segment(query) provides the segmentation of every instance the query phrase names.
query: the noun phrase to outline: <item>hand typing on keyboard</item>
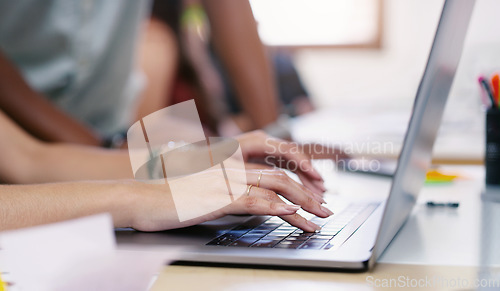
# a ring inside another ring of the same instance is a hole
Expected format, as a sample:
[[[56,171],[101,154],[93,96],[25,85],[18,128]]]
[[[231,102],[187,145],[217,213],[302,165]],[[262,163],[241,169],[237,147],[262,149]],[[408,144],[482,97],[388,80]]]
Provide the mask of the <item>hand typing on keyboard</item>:
[[[259,188],[255,186],[251,187],[248,195],[244,195],[232,204],[227,207],[228,214],[243,214],[247,213],[261,215],[275,215],[280,217],[291,225],[298,227],[306,231],[313,232],[319,230],[319,226],[296,213],[299,208],[317,216],[325,218],[333,214],[329,209],[323,206],[324,200],[320,195],[314,193],[304,186],[296,182],[292,179],[282,170],[247,170],[247,180],[249,184],[256,185],[258,177],[261,176]],[[282,197],[294,204],[290,205],[283,202]]]
[[[285,206],[281,197],[299,206],[304,210],[319,217],[325,218],[333,214],[329,209],[321,205],[326,202],[321,198],[326,189],[323,184],[323,180],[319,174],[312,165],[309,156],[302,152],[299,145],[274,138],[260,131],[256,131],[238,136],[246,164],[247,172],[247,180],[250,185],[254,185],[250,190],[249,195],[245,195],[228,207],[243,213],[270,215],[277,215],[290,224],[306,231],[313,231],[320,230],[319,226],[296,213],[298,208],[291,206]],[[290,170],[297,174],[303,185],[296,182],[283,171],[275,166]],[[280,208],[295,210],[288,214],[279,214],[275,212]],[[248,163],[260,159],[264,164]],[[276,167],[271,168],[270,162]]]
[[[232,187],[247,190],[233,202],[224,207],[204,215],[180,222],[175,219],[175,206],[166,199],[159,199],[166,194],[171,194],[167,188],[155,184],[145,185],[138,191],[148,193],[143,195],[137,207],[141,208],[149,204],[157,206],[143,211],[142,219],[133,222],[133,227],[145,231],[151,231],[188,226],[219,218],[231,214],[246,214],[278,216],[292,226],[297,227],[308,232],[313,232],[321,229],[318,225],[297,213],[300,208],[314,216],[325,218],[334,213],[322,205],[325,202],[322,197],[324,190],[322,178],[314,169],[308,157],[296,149],[297,145],[269,137],[261,132],[253,132],[236,137],[240,143],[246,168],[246,184],[230,186]],[[219,183],[211,183],[221,171],[203,171],[205,172],[184,177],[181,182],[171,181],[169,186],[178,189],[182,189],[181,183],[186,183],[190,185],[190,190],[196,188],[195,193],[203,193],[199,199],[228,199],[218,194],[224,191],[226,186]],[[261,157],[265,161],[265,157],[272,157],[280,166],[288,165],[293,167],[287,168],[297,174],[304,185],[293,180],[281,169],[264,164],[248,163]],[[230,167],[231,162],[225,162],[226,166],[225,170],[228,176],[237,176],[239,170]],[[201,206],[193,204],[193,212]],[[217,201],[213,201],[214,205],[218,205]],[[284,199],[293,204],[285,203]]]

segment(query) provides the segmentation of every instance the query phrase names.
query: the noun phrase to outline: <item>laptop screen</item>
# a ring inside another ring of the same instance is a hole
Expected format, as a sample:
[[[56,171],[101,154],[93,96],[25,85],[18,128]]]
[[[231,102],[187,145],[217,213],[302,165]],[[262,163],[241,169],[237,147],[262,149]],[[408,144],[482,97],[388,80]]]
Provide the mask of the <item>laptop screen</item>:
[[[447,0],[444,4],[442,12],[428,60],[426,68],[417,92],[410,121],[394,178],[390,194],[385,206],[385,210],[372,256],[370,260],[370,266],[375,262],[395,236],[406,220],[416,202],[417,196],[424,182],[426,171],[430,167],[433,146],[439,127],[447,100],[459,62],[469,22],[475,2],[474,0]]]

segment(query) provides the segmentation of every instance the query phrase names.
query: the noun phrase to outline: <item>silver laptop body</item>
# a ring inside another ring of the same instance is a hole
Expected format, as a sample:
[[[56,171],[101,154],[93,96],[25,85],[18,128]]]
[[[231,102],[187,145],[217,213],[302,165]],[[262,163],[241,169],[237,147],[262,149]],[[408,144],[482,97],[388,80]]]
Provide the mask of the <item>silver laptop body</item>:
[[[384,200],[360,201],[351,201],[345,198],[339,199],[332,194],[326,193],[325,198],[335,214],[328,221],[316,218],[316,222],[324,225],[325,233],[330,230],[339,232],[327,239],[327,234],[314,241],[315,237],[294,228],[286,238],[304,239],[297,248],[277,247],[283,245],[277,244],[238,243],[245,237],[255,233],[279,233],[285,235],[281,228],[286,226],[279,218],[250,216],[228,216],[218,220],[183,229],[151,233],[146,233],[129,230],[116,230],[119,248],[124,249],[140,247],[155,250],[175,246],[188,247],[178,263],[190,264],[229,265],[233,264],[253,266],[328,268],[355,270],[364,270],[373,266],[406,221],[414,206],[424,181],[426,171],[430,164],[433,145],[437,134],[447,99],[461,55],[464,41],[475,0],[446,0],[443,9],[425,71],[416,95],[411,118],[388,198]],[[376,187],[369,187],[374,191],[378,191]],[[389,184],[391,178],[386,178]]]

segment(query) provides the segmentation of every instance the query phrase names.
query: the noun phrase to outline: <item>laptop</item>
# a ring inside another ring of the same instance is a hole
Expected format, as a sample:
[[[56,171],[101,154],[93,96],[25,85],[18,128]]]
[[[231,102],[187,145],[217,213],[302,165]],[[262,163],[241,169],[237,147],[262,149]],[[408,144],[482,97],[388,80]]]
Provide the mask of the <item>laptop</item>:
[[[461,55],[465,37],[475,1],[471,0],[446,0],[444,5],[425,71],[417,91],[411,118],[400,155],[387,198],[380,200],[363,201],[345,198],[337,199],[334,194],[326,192],[325,197],[329,206],[333,204],[335,214],[328,218],[308,217],[323,228],[317,233],[307,233],[288,224],[277,217],[261,216],[229,216],[195,226],[182,229],[151,233],[146,233],[129,230],[116,230],[118,246],[122,249],[136,248],[158,249],[175,246],[188,247],[177,263],[186,264],[217,265],[233,265],[293,268],[324,268],[346,270],[366,270],[372,267],[396,235],[407,219],[415,204],[425,178],[425,174],[430,165],[432,151],[447,99]]]

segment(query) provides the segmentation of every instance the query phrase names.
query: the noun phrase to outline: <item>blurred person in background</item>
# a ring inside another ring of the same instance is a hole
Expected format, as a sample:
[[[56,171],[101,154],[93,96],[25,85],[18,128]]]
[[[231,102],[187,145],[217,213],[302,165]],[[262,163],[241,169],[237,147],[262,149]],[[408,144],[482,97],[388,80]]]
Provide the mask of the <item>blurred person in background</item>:
[[[157,55],[163,51],[168,59],[173,59],[177,56],[176,70],[164,72],[163,76],[156,71],[150,77],[161,79],[157,84],[163,84],[163,92],[143,103],[152,107],[147,111],[152,112],[156,108],[161,108],[168,105],[195,98],[198,104],[205,104],[198,108],[204,124],[212,130],[216,130],[223,135],[232,135],[255,129],[257,125],[252,120],[252,108],[246,105],[245,99],[254,97],[249,94],[241,94],[241,90],[234,86],[234,75],[229,72],[223,60],[217,52],[216,41],[211,36],[212,29],[211,22],[200,2],[196,0],[174,0],[170,1],[155,1],[152,10],[152,15],[146,30],[147,39],[143,43],[141,58],[145,60],[151,59],[152,67],[156,68],[151,55]],[[289,53],[281,50],[266,48],[266,56],[273,64],[273,83],[279,87],[273,90],[279,93],[275,98],[280,112],[292,117],[311,112],[314,108],[299,77]],[[249,4],[242,5],[240,0],[240,4],[233,6],[233,14],[251,14]],[[271,128],[279,129],[277,124],[269,124],[266,129],[283,138],[291,138],[289,132],[279,132]],[[251,17],[244,23],[248,26],[257,26]]]
[[[5,77],[0,80],[0,108],[9,116],[31,134],[45,141],[77,143],[98,146],[119,146],[126,130],[134,121],[158,109],[159,96],[165,97],[163,90],[168,91],[166,79],[157,77],[171,72],[176,60],[164,54],[177,50],[172,44],[159,54],[154,45],[141,45],[141,51],[145,51],[140,60],[135,57],[144,21],[149,14],[150,2],[146,0],[131,1],[111,0],[49,0],[45,1],[23,0],[16,1],[0,0],[0,74]],[[242,105],[247,111],[254,128],[263,128],[277,120],[279,111],[272,71],[257,33],[251,9],[247,1],[207,0],[202,2],[210,20],[214,45],[232,78],[234,86],[242,97]],[[144,41],[164,45],[169,42],[158,42],[156,36],[147,33]],[[162,25],[152,25],[162,31]]]
[[[156,1],[153,6],[152,14],[146,29],[146,36],[141,44],[140,58],[146,73],[153,84],[162,84],[150,90],[149,94],[143,95],[140,115],[144,116],[166,106],[192,99],[196,100],[202,123],[209,132],[227,136],[232,136],[258,128],[263,129],[272,136],[292,140],[288,125],[288,118],[311,112],[314,108],[296,70],[289,52],[271,49],[262,52],[263,47],[257,34],[256,24],[248,1],[234,1],[223,9],[227,15],[235,16],[235,19],[215,18],[224,20],[214,24],[212,20],[216,17],[207,5],[200,5],[205,2],[220,3],[215,1],[178,0]],[[274,66],[273,75],[265,78],[271,83],[256,84],[252,91],[240,89],[248,83],[240,80],[258,80],[257,71],[246,65],[244,61],[252,62],[253,58],[246,52],[239,50],[237,61],[243,66],[231,66],[235,61],[228,64],[225,56],[234,52],[229,50],[236,43],[245,43],[248,34],[237,34],[235,31],[251,31],[252,43],[259,43],[259,55],[266,59],[271,59]],[[324,147],[318,144],[302,144],[301,149],[314,158],[323,158],[336,160],[348,158],[340,150]],[[261,126],[252,116],[266,117],[259,107],[248,105],[258,96],[268,96],[261,99],[260,104],[265,107],[277,108],[274,122]],[[220,45],[216,36],[220,29],[231,30],[225,34],[235,36],[229,44]],[[158,65],[159,55],[163,55],[165,60],[177,60],[171,70],[162,70],[165,66]]]

